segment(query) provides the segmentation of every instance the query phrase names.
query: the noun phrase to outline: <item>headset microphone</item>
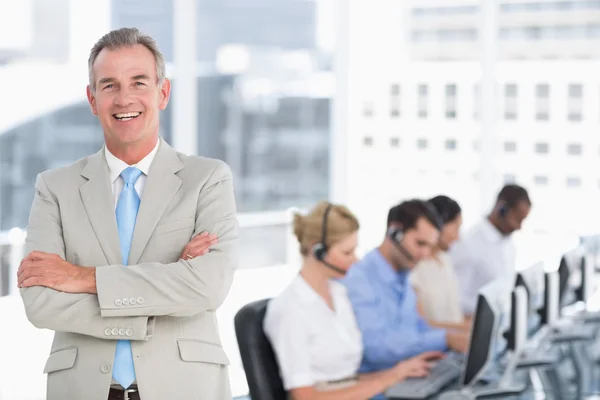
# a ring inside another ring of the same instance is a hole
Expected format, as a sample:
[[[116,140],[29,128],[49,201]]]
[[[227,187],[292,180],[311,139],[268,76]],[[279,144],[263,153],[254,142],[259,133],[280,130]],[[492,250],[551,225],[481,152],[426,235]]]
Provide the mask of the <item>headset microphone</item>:
[[[324,260],[327,254],[326,237],[328,216],[333,205],[329,204],[326,209],[324,213],[322,225],[322,230],[321,241],[313,246],[312,251],[316,259],[320,261],[323,265],[340,274],[345,275],[347,271],[332,264]]]
[[[404,236],[404,234],[401,228],[391,227],[388,230],[388,236],[392,241],[398,250],[410,261],[414,261],[413,255],[404,247],[402,243]]]

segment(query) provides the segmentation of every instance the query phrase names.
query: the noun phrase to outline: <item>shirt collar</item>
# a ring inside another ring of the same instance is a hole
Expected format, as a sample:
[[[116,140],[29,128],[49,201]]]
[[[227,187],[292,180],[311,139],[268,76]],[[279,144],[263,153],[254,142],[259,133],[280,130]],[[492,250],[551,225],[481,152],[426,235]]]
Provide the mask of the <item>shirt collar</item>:
[[[508,238],[502,234],[490,221],[486,216],[482,222],[481,227],[482,233],[487,240],[494,243],[500,242]]]
[[[404,284],[408,274],[408,272],[406,271],[397,272],[394,268],[382,254],[378,248],[376,248],[367,255],[370,259],[373,264],[375,271],[381,280],[387,284],[393,285],[395,286]]]
[[[126,163],[111,153],[105,145],[105,157],[109,168],[110,180],[111,184],[115,182],[116,180],[124,170],[130,166]],[[154,158],[158,150],[160,144],[160,140],[157,140],[157,143],[151,152],[146,156],[142,160],[136,164],[132,165],[139,169],[147,176],[151,165]]]
[[[307,305],[311,306],[317,303],[325,304],[323,299],[321,297],[308,283],[299,273],[290,284],[299,301]],[[341,296],[344,289],[343,285],[331,280],[329,286],[334,303],[337,304],[337,299]]]

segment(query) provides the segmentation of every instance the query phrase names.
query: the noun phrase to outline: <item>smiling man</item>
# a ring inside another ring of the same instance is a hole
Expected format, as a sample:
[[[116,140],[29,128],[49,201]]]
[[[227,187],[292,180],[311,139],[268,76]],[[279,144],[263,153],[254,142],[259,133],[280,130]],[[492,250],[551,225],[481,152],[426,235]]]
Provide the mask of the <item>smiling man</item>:
[[[229,291],[234,270],[238,230],[231,172],[227,165],[221,161],[177,153],[159,135],[159,113],[168,106],[171,82],[165,77],[164,60],[153,39],[134,29],[123,28],[107,34],[94,45],[89,58],[89,83],[87,95],[92,113],[98,117],[103,129],[105,145],[99,152],[64,168],[44,172],[38,175],[28,229],[25,257],[18,272],[18,281],[28,318],[36,327],[55,330],[55,339],[44,372],[48,374],[47,399],[135,399],[154,400],[176,398],[231,399],[227,370],[228,360],[221,346],[215,313]]]

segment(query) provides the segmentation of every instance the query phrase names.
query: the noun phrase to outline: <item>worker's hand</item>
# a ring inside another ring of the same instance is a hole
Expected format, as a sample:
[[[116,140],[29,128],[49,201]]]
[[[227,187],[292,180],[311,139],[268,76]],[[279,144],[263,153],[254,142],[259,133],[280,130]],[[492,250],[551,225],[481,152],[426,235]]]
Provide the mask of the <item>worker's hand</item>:
[[[432,363],[444,357],[443,353],[439,352],[427,352],[399,363],[393,368],[399,381],[409,378],[415,378],[427,376],[432,365]]]
[[[17,272],[18,288],[26,288],[34,286],[41,286],[68,293],[96,293],[95,282],[95,268],[85,267],[75,265],[64,260],[56,254],[51,254],[37,251],[33,251],[23,259]]]
[[[181,253],[180,259],[189,260],[199,256],[207,254],[210,250],[210,246],[216,244],[218,240],[216,235],[205,232],[195,236],[184,248]]]

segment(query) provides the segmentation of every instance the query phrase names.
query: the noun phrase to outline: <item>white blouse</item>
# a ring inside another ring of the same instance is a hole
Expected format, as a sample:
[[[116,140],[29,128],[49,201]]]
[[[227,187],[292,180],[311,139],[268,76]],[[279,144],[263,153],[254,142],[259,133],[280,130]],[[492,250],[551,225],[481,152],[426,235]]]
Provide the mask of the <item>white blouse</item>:
[[[426,319],[438,322],[447,323],[460,323],[464,321],[464,316],[461,309],[458,281],[449,257],[446,253],[440,252],[437,256],[439,260],[433,258],[420,261],[412,271],[409,279],[412,285],[418,293],[418,300],[422,307]]]
[[[325,302],[299,274],[281,294],[269,302],[264,322],[264,330],[272,345],[277,358],[285,390],[296,388],[314,386],[318,383],[343,379],[356,374],[360,365],[363,351],[362,338],[345,288],[340,282],[330,281],[330,289],[335,310],[330,309]]]

